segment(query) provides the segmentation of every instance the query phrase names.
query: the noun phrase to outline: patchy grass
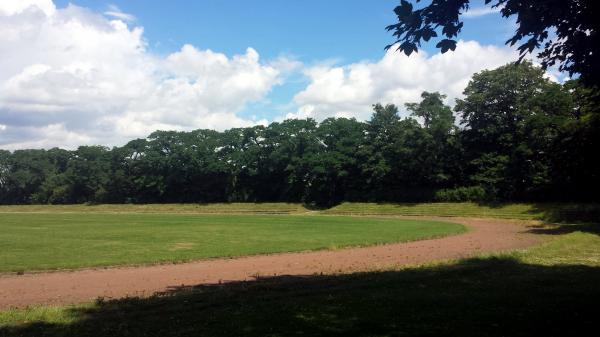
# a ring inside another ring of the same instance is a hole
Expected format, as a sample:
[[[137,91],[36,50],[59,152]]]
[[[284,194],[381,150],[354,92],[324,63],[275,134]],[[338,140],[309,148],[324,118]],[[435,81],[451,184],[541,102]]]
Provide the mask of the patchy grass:
[[[313,210],[307,208],[301,204],[293,203],[237,203],[203,204],[137,204],[65,205],[0,205],[0,216],[4,213],[100,213],[121,214],[125,213],[186,214],[315,214],[346,215],[385,215],[418,216],[469,217],[532,220],[540,220],[556,222],[597,222],[600,217],[600,204],[595,203],[583,204],[555,203],[520,204],[481,204],[469,202],[455,203],[366,203],[346,202],[329,209]]]
[[[466,203],[343,203],[330,209],[320,210],[310,210],[300,204],[294,203],[218,203],[214,204],[112,204],[90,205],[20,205],[14,206],[0,205],[0,213],[146,213],[169,214],[316,214],[320,213],[334,215],[384,215],[417,216],[468,217],[497,218],[529,220],[540,220],[556,222],[580,222],[584,221],[597,222],[600,217],[600,204],[539,203],[535,204],[488,204]]]
[[[4,213],[0,219],[0,272],[24,272],[36,270],[69,269],[84,267],[143,264],[184,261],[220,257],[228,257],[270,253],[325,249],[332,247],[360,246],[396,242],[410,241],[461,233],[466,229],[462,225],[436,221],[307,215],[222,215],[78,213]]]
[[[107,204],[89,205],[85,204],[65,205],[0,205],[0,213],[148,213],[179,214],[300,214],[310,212],[303,205],[295,203],[212,203],[210,204]]]
[[[527,250],[453,262],[396,270],[388,270],[346,275],[266,278],[257,281],[179,289],[147,299],[124,299],[66,308],[34,308],[0,313],[0,336],[261,336],[533,336],[587,335],[597,327],[597,306],[600,301],[600,237],[594,226],[572,226],[554,230],[540,229],[539,234],[553,237],[548,243]]]
[[[597,221],[600,217],[600,204],[578,204],[552,203],[530,204],[490,204],[464,203],[408,203],[404,204],[390,203],[343,203],[335,207],[322,211],[326,214],[347,215],[386,215],[419,216],[466,217],[499,218],[529,220],[541,220],[557,222],[570,221]]]

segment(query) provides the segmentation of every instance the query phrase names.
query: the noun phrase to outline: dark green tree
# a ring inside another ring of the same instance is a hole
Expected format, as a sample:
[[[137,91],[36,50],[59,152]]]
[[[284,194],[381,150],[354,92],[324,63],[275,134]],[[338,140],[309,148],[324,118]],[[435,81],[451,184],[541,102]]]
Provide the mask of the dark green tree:
[[[455,127],[454,123],[455,119],[452,110],[449,106],[445,105],[443,101],[447,96],[436,92],[430,93],[425,91],[421,95],[422,101],[419,103],[407,103],[406,106],[407,110],[411,112],[412,116],[423,118],[424,127],[429,130],[436,136],[443,137],[455,131]]]
[[[485,186],[490,194],[508,200],[539,196],[550,186],[549,178],[551,145],[563,124],[573,117],[573,102],[570,94],[561,85],[550,81],[544,77],[544,71],[528,62],[518,64],[510,64],[491,71],[486,70],[474,75],[464,92],[465,99],[458,100],[455,109],[462,117],[461,123],[466,127],[461,136],[470,167],[467,172],[472,183]]]
[[[330,206],[344,200],[351,199],[362,188],[356,154],[362,146],[364,137],[364,125],[354,119],[340,118],[329,118],[320,123],[316,132],[319,148],[318,152],[313,152],[306,156],[305,160],[309,168],[304,201],[323,206]]]
[[[406,107],[412,116],[422,118],[424,127],[428,135],[422,137],[429,140],[425,148],[427,152],[427,159],[421,168],[422,175],[426,175],[425,180],[425,184],[429,186],[442,187],[451,187],[461,182],[459,178],[461,171],[461,154],[460,143],[458,139],[458,129],[455,124],[455,119],[451,107],[443,103],[446,96],[437,92],[423,92],[421,96],[422,100],[418,103],[407,103]]]

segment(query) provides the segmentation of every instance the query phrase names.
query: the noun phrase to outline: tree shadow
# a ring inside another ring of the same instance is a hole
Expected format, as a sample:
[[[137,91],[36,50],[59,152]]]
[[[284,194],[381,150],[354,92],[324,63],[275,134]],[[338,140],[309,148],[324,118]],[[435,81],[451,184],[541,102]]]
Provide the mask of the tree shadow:
[[[254,281],[174,288],[150,298],[132,298],[99,302],[92,308],[70,309],[77,321],[68,324],[32,323],[0,328],[0,336],[313,336],[543,336],[581,335],[597,327],[597,306],[600,300],[600,268],[575,265],[565,266],[545,266],[524,264],[509,258],[467,259],[457,264],[381,272],[373,272],[334,276],[282,276],[258,279]]]
[[[596,203],[576,203],[572,204],[558,203],[535,203],[530,211],[533,214],[543,214],[541,219],[548,222],[561,223],[596,223],[600,222],[600,204]]]
[[[526,213],[533,215],[535,219],[555,223],[600,223],[600,203],[565,203],[543,202],[541,203],[533,203],[531,208]],[[487,207],[491,209],[501,209],[501,208],[513,205],[515,203],[490,201],[488,202],[477,202],[477,205]]]
[[[589,223],[585,224],[558,224],[550,226],[548,225],[532,225],[528,227],[530,228],[527,232],[532,234],[553,235],[560,235],[567,234],[575,232],[582,232],[591,234],[600,235],[600,225],[596,223]]]

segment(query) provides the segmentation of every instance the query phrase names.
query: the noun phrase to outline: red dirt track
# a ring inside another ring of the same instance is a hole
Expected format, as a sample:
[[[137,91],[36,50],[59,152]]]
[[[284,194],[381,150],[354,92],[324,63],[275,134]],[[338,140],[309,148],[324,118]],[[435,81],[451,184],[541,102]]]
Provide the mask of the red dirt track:
[[[482,253],[525,248],[540,242],[540,238],[528,233],[524,225],[505,220],[453,218],[449,221],[465,224],[469,229],[468,233],[443,238],[359,248],[344,249],[333,251],[323,251],[254,256],[231,259],[218,259],[179,264],[66,271],[0,276],[0,309],[17,308],[40,304],[49,305],[57,305],[87,302],[99,297],[108,298],[118,298],[128,296],[147,296],[176,287],[253,279],[257,276],[290,275],[309,275],[317,273],[344,273],[405,265],[418,264],[441,260],[467,257]]]

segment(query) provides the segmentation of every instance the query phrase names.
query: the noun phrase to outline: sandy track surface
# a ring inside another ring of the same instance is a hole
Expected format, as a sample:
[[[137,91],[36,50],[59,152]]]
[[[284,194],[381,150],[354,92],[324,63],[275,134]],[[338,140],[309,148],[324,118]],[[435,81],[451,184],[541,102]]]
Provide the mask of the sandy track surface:
[[[360,248],[343,249],[334,251],[323,251],[254,256],[230,259],[218,259],[179,264],[83,270],[0,276],[0,309],[19,307],[42,304],[49,305],[68,304],[86,302],[100,297],[109,298],[118,298],[128,296],[148,296],[158,292],[167,291],[175,287],[254,279],[258,276],[289,275],[308,275],[318,273],[340,273],[430,262],[439,260],[461,258],[487,252],[524,248],[538,243],[540,238],[528,233],[524,225],[504,220],[452,218],[450,221],[464,224],[469,228],[469,232],[459,235],[435,239]]]

